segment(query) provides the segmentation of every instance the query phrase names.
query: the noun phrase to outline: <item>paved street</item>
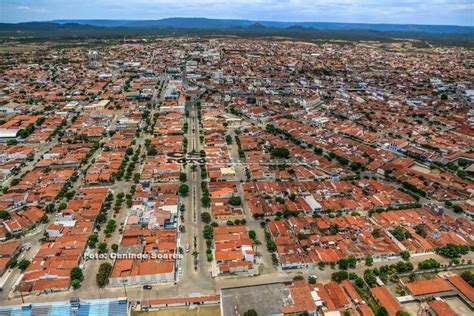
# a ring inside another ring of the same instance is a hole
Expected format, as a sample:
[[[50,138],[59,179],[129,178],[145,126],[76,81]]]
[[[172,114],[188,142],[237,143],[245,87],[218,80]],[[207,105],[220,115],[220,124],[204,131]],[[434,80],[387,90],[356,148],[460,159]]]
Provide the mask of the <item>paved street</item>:
[[[143,290],[141,286],[127,286],[126,291],[129,298],[135,300],[140,300],[158,298],[164,298],[189,296],[199,294],[207,295],[218,294],[221,288],[226,288],[264,284],[279,282],[289,282],[297,275],[302,275],[306,278],[311,275],[317,275],[318,281],[324,283],[330,281],[331,274],[337,271],[327,267],[322,271],[317,268],[311,269],[303,269],[284,271],[277,271],[253,277],[219,277],[212,281],[212,286],[208,282],[202,283],[199,274],[190,273],[186,275],[188,279],[176,284],[170,283],[153,285],[153,290]],[[78,296],[84,299],[121,297],[125,295],[125,291],[123,287],[107,287],[99,290],[96,286],[80,292],[71,290],[57,293],[51,293],[47,295],[25,297],[25,302],[42,302],[67,300],[73,296]],[[416,266],[419,262],[430,258],[434,258],[443,264],[448,264],[449,260],[432,253],[427,253],[414,256],[409,260]],[[368,268],[362,262],[357,265],[356,269],[349,269],[348,272],[354,272],[362,276],[364,270]],[[370,268],[379,267],[383,265],[395,263],[401,259],[399,259],[375,262]],[[20,298],[2,300],[1,305],[21,304]],[[474,254],[471,253],[464,258],[467,260],[474,260]]]
[[[257,263],[259,263],[259,272],[264,274],[276,272],[276,267],[273,265],[271,255],[266,248],[264,231],[260,225],[260,221],[254,218],[249,210],[244,198],[244,193],[242,187],[242,181],[246,181],[245,163],[240,164],[235,164],[236,176],[238,193],[241,197],[247,223],[246,226],[251,230],[255,231],[257,235],[256,239],[260,241],[261,245],[257,246]],[[228,128],[227,129],[233,140],[229,152],[231,161],[239,161],[238,146],[235,140],[236,133],[234,128]]]
[[[213,291],[214,287],[214,281],[211,276],[210,271],[210,265],[206,259],[206,247],[204,238],[202,236],[203,225],[200,214],[204,211],[201,204],[201,182],[202,182],[199,165],[193,172],[192,168],[192,163],[186,164],[187,182],[189,189],[189,195],[183,199],[186,207],[184,224],[186,232],[181,234],[182,242],[181,244],[184,249],[188,244],[190,247],[190,252],[184,252],[184,257],[182,263],[182,275],[179,276],[176,287],[180,293],[201,293],[207,291]],[[197,108],[194,100],[188,101],[186,107],[189,112],[188,123],[188,132],[186,136],[188,140],[188,153],[199,153],[202,148],[200,143],[199,134],[200,128]],[[197,259],[197,269],[195,269],[193,252],[198,252]],[[194,246],[196,238],[197,247]]]

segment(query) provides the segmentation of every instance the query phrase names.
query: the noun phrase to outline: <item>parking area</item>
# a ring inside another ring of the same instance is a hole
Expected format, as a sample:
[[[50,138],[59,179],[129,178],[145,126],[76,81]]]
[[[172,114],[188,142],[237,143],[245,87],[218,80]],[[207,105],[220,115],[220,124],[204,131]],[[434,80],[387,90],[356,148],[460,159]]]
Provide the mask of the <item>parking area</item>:
[[[222,289],[221,294],[222,313],[227,316],[236,315],[243,315],[248,309],[255,309],[259,315],[268,315],[281,313],[281,307],[289,303],[285,301],[291,296],[288,290],[284,283],[275,283],[273,284],[225,289]]]

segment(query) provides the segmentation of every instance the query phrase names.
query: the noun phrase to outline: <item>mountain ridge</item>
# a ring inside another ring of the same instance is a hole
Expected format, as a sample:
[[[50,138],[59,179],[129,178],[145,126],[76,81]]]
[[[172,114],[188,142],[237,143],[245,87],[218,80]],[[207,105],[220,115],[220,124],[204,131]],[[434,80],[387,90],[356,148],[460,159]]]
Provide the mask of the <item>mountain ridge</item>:
[[[342,31],[347,30],[384,31],[418,32],[433,33],[474,33],[474,27],[470,26],[448,25],[399,24],[379,23],[352,23],[330,22],[292,22],[270,21],[264,21],[240,19],[221,19],[199,18],[172,17],[163,19],[149,20],[89,19],[63,19],[44,21],[62,25],[70,23],[103,27],[151,28],[188,28],[203,29],[236,28],[241,27],[246,28],[257,25],[269,28],[285,29],[291,27],[296,27],[311,28],[319,30],[338,30]]]
[[[308,22],[297,24],[290,22],[258,22],[247,20],[223,20],[196,18],[170,18],[165,20],[67,20],[36,22],[8,23],[0,23],[0,40],[7,41],[12,39],[25,41],[54,39],[60,40],[119,38],[145,38],[149,36],[234,36],[256,38],[266,37],[285,38],[308,41],[325,41],[330,40],[395,42],[405,40],[411,40],[419,47],[427,47],[431,45],[458,46],[474,48],[474,27],[450,26],[441,26],[437,29],[430,26],[390,25],[357,24],[341,23],[317,22]],[[403,30],[392,29],[401,27]],[[430,31],[422,31],[426,28]]]

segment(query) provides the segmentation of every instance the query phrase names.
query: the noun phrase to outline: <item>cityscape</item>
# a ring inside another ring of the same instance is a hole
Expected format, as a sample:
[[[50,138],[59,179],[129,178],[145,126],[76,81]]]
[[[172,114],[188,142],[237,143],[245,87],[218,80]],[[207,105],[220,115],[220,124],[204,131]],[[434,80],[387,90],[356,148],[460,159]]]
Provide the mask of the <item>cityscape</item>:
[[[455,44],[420,29],[401,38],[387,31],[328,31],[334,38],[317,39],[313,28],[252,23],[227,29],[171,28],[136,28],[118,23],[93,21],[46,22],[56,31],[28,31],[27,23],[1,23],[0,28],[0,282],[0,315],[248,315],[391,315],[474,315],[474,51],[474,26],[465,26]],[[124,30],[145,34],[106,35]]]

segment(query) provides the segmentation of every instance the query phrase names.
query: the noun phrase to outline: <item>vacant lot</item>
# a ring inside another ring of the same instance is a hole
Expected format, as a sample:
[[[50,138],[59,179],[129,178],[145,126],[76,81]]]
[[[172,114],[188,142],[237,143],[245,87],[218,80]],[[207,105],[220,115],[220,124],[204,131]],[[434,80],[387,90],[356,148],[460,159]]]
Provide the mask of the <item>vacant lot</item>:
[[[471,312],[468,306],[464,304],[464,302],[460,299],[457,297],[453,298],[445,299],[445,301],[457,315],[469,315],[472,313]]]
[[[0,54],[11,53],[16,53],[33,51],[35,50],[44,49],[45,47],[40,45],[32,44],[6,44],[4,45],[0,45]]]
[[[212,316],[216,316],[220,315],[220,305],[211,305],[209,306],[201,306],[193,309],[184,307],[185,308],[171,308],[163,309],[158,311],[144,312],[135,312],[131,315],[136,316],[208,316],[206,315]]]
[[[416,315],[420,308],[420,304],[415,302],[411,302],[413,303],[404,304],[402,305],[407,312],[411,315]]]

